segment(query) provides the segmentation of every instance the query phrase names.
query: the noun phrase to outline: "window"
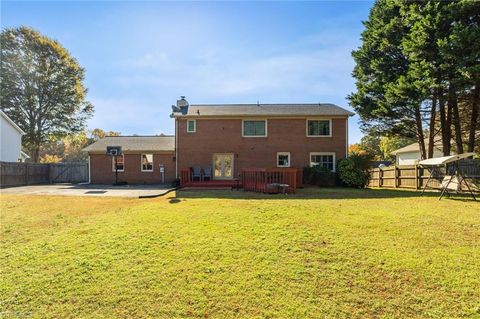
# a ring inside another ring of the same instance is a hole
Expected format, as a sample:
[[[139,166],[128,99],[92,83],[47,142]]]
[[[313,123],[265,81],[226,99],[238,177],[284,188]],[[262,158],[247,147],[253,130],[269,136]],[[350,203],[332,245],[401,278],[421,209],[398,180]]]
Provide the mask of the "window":
[[[141,157],[141,171],[148,172],[152,172],[153,170],[153,154],[142,154]]]
[[[278,152],[277,155],[277,167],[290,167],[291,162],[290,161],[290,152]]]
[[[192,133],[196,132],[196,120],[188,120],[187,123],[187,131],[188,133]]]
[[[267,136],[266,131],[266,120],[248,120],[244,121],[243,122],[243,136],[248,137],[263,137]]]
[[[331,136],[331,120],[307,120],[307,136],[311,137],[320,136]]]
[[[310,153],[310,166],[314,166],[319,165],[330,170],[334,172],[335,170],[335,154],[333,153],[323,153],[317,152],[315,153]]]
[[[124,155],[120,155],[118,156],[112,156],[112,171],[116,171],[115,163],[117,163],[117,167],[119,172],[123,172],[124,170]]]

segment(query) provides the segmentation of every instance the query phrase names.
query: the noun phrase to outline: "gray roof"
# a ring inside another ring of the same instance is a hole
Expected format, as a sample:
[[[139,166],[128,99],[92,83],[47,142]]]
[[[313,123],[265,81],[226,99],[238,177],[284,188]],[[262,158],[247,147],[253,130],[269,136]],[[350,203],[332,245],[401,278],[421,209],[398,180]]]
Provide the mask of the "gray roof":
[[[175,140],[175,136],[108,136],[97,141],[83,149],[83,151],[90,152],[106,152],[106,146],[121,146],[123,151],[174,151]]]
[[[316,103],[314,104],[193,104],[188,106],[188,110],[185,112],[173,112],[172,117],[185,116],[217,116],[221,117],[234,116],[320,116],[351,116],[355,114],[338,106],[333,104],[324,104]]]
[[[394,155],[402,153],[419,152],[420,152],[420,147],[418,142],[416,142],[391,152]],[[434,141],[434,150],[439,150],[437,151],[443,152],[442,149],[442,143],[440,139],[436,138]],[[428,148],[429,143],[429,139],[425,139],[425,147]]]

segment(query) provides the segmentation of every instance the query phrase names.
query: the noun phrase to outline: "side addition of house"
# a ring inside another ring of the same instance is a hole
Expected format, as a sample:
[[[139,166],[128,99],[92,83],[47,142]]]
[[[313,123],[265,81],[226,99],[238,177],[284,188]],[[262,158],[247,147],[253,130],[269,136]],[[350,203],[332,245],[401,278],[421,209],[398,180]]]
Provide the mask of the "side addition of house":
[[[96,184],[110,184],[116,181],[116,174],[118,174],[118,180],[124,182],[135,184],[151,184],[170,183],[175,180],[175,157],[174,142],[175,140],[173,136],[113,136],[103,138],[88,146],[83,150],[89,153],[90,182]],[[121,146],[123,154],[115,158],[106,154],[106,150],[107,146]]]

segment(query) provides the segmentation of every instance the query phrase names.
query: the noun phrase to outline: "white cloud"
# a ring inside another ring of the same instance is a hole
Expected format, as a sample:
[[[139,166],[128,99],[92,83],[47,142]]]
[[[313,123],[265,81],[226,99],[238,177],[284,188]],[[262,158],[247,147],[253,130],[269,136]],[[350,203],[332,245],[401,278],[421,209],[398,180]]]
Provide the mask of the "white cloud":
[[[137,58],[122,62],[123,66],[128,70],[128,74],[121,75],[116,78],[117,83],[125,87],[136,86],[158,88],[178,89],[182,91],[196,93],[213,98],[231,96],[238,97],[249,94],[262,94],[269,93],[273,95],[287,91],[299,90],[318,95],[340,93],[342,83],[351,81],[350,73],[353,67],[349,49],[343,48],[329,48],[314,50],[303,50],[303,52],[284,53],[267,57],[247,58],[243,57],[239,54],[222,54],[222,51],[211,51],[205,54],[198,54],[194,60],[179,56],[173,57],[164,52],[146,54]]]

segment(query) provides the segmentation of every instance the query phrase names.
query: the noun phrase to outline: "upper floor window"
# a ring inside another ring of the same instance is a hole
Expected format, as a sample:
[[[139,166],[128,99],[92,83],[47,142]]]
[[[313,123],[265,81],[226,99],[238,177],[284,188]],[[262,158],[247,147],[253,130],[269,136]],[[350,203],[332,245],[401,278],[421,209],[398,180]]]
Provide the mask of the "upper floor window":
[[[243,121],[243,136],[248,137],[263,137],[267,136],[266,124],[266,120],[247,120]]]
[[[307,120],[307,136],[311,137],[320,136],[331,136],[331,120]]]
[[[196,132],[196,120],[188,120],[187,123],[187,131],[188,133],[192,133]]]
[[[112,156],[112,171],[116,172],[116,167],[120,173],[124,171],[124,155],[120,155],[116,156]]]
[[[333,172],[335,171],[335,153],[314,152],[313,152],[311,153],[310,154],[310,166],[316,166],[318,165],[327,169],[328,169]]]
[[[290,167],[290,152],[278,152],[277,155],[277,167]]]
[[[141,171],[148,172],[152,172],[153,170],[153,154],[142,154],[141,157]]]

